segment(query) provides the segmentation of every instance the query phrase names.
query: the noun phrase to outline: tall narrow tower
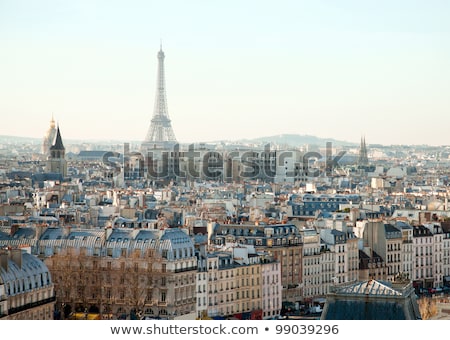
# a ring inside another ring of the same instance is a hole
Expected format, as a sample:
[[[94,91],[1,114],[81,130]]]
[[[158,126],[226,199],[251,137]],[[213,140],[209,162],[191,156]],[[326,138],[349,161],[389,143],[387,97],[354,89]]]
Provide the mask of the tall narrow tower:
[[[58,125],[56,129],[56,134],[54,142],[49,150],[50,154],[47,161],[47,172],[57,173],[61,174],[63,177],[67,176],[67,162],[65,158],[65,148],[62,141],[60,130]]]
[[[167,100],[166,97],[165,82],[164,61],[165,55],[162,49],[162,44],[157,55],[158,61],[157,87],[156,92],[153,116],[145,139],[141,147],[145,149],[158,147],[159,148],[176,144],[176,139],[171,125],[171,121],[168,114]]]
[[[365,137],[362,137],[361,140],[359,155],[358,165],[362,167],[364,167],[368,166],[368,157],[366,144]]]

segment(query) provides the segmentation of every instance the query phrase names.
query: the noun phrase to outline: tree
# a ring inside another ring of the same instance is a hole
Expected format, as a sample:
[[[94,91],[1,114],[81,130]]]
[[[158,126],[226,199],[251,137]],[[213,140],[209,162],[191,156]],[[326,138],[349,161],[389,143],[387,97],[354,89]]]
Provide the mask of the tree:
[[[431,318],[436,315],[437,315],[437,311],[436,302],[435,300],[429,297],[423,297],[418,300],[419,309],[423,320],[427,320]]]

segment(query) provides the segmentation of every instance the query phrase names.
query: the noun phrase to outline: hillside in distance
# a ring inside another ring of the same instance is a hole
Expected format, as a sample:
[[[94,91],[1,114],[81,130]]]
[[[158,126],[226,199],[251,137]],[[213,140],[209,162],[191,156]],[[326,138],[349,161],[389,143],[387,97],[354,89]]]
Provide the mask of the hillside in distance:
[[[290,134],[282,134],[257,138],[251,139],[228,140],[227,143],[244,144],[268,144],[294,146],[312,145],[323,146],[328,142],[330,142],[337,146],[355,146],[356,144],[351,142],[333,139],[334,138],[322,138],[310,135]],[[20,144],[25,143],[38,144],[42,143],[42,138],[37,138],[18,136],[14,136],[0,135],[0,143],[9,143]],[[90,143],[97,143],[98,145],[107,144],[114,142],[118,143],[121,140],[93,140],[89,141],[83,140],[72,140],[64,139],[65,143],[69,144]],[[220,143],[226,141],[213,141],[212,143]],[[138,140],[133,142],[139,142]]]
[[[241,139],[234,142],[261,144],[270,143],[278,145],[298,146],[307,145],[311,145],[324,146],[327,142],[331,142],[334,146],[353,146],[358,145],[357,143],[339,140],[331,138],[322,138],[310,135],[290,134],[281,134],[272,136],[260,137],[252,139]]]

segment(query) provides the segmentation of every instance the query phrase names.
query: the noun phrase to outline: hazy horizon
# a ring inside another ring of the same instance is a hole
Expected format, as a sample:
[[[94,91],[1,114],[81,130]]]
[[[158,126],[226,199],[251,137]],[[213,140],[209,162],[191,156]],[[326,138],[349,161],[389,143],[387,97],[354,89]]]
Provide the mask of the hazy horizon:
[[[0,4],[0,39],[3,47],[0,58],[0,113],[2,120],[0,135],[43,138],[52,117],[59,123],[64,140],[144,140],[152,117],[156,88],[157,53],[161,44],[164,52],[168,111],[176,137],[180,143],[249,139],[284,134],[308,135],[357,143],[364,135],[368,144],[397,145],[449,145],[450,141],[441,127],[450,124],[450,66],[450,23],[447,19],[450,3],[443,1],[379,1],[372,3],[357,1],[230,1],[224,2],[198,1],[114,1],[2,0]]]
[[[220,140],[199,140],[187,142],[178,141],[178,144],[183,145],[201,144],[228,143],[256,144],[273,143],[280,145],[296,146],[312,145],[325,147],[327,142],[331,142],[333,146],[359,147],[361,141],[354,142],[343,140],[339,140],[332,138],[325,138],[309,135],[279,134],[281,135],[266,136],[256,137],[252,139]],[[91,144],[96,144],[101,145],[111,143],[125,143],[138,144],[142,143],[142,139],[125,139],[115,138],[93,139],[67,139],[62,136],[64,145]],[[388,147],[423,147],[432,148],[441,147],[450,148],[450,144],[435,145],[425,144],[392,144],[370,143],[366,142],[367,147]],[[307,139],[316,139],[317,142],[304,142],[299,143],[279,142],[275,141],[277,137],[284,137],[284,135]],[[13,135],[0,135],[0,139],[4,138],[9,139],[30,139],[34,142],[40,145],[43,141],[43,137],[12,136]]]

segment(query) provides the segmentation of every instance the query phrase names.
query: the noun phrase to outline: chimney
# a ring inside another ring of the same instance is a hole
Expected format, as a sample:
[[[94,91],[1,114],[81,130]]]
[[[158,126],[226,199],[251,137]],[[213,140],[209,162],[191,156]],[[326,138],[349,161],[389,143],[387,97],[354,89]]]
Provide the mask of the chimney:
[[[10,250],[11,260],[20,268],[22,268],[22,249],[18,248],[15,248]]]
[[[70,235],[71,231],[71,225],[67,225],[59,227],[62,229],[62,234],[64,238],[66,238]]]
[[[113,228],[111,227],[106,227],[105,230],[105,241],[108,240],[111,235],[113,231]]]
[[[12,236],[16,233],[19,228],[19,225],[17,224],[13,224],[10,229],[10,236]]]
[[[8,271],[8,260],[9,258],[8,251],[2,250],[0,252],[0,268],[4,269],[7,273]]]
[[[36,224],[35,227],[36,232],[36,236],[35,236],[37,240],[40,239],[40,238],[44,232],[47,228],[48,227],[43,225],[45,224]]]

